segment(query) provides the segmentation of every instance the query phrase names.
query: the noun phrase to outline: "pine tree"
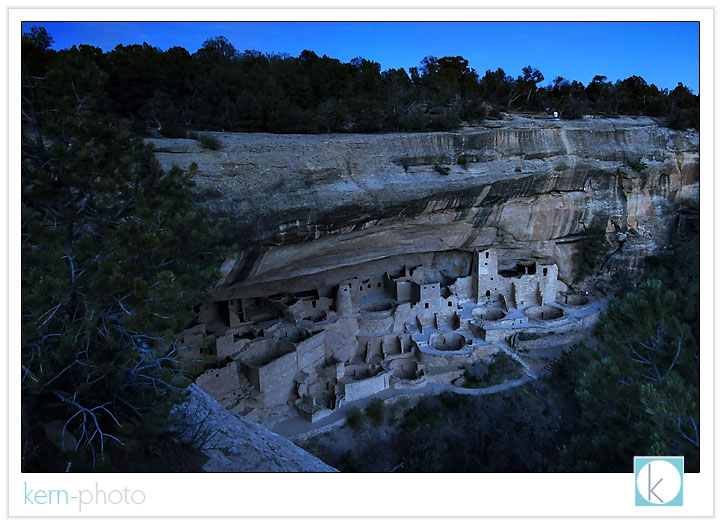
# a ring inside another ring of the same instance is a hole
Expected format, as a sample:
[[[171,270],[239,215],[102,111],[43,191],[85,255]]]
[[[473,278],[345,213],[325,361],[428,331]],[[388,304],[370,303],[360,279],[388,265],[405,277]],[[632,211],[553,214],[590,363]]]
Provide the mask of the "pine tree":
[[[210,224],[206,211],[194,205],[191,176],[176,167],[166,172],[159,165],[148,145],[131,133],[129,123],[118,122],[106,114],[105,75],[79,48],[54,54],[45,43],[29,34],[23,37],[22,210],[22,392],[24,469],[59,469],[122,468],[122,456],[137,446],[140,433],[161,431],[163,421],[189,381],[176,362],[179,332],[193,316],[193,309],[218,277],[220,226]],[[42,433],[43,424],[62,424],[62,433],[73,438],[78,447],[54,457]],[[47,61],[38,66],[38,56]]]
[[[595,326],[594,334],[598,342],[597,348],[584,348],[580,350],[581,370],[576,382],[576,393],[581,409],[580,432],[573,437],[564,454],[564,465],[567,470],[618,472],[631,471],[633,455],[684,455],[687,471],[699,471],[699,350],[689,326],[678,319],[676,310],[678,303],[675,293],[665,288],[661,281],[652,280],[644,282],[639,290],[611,303]]]

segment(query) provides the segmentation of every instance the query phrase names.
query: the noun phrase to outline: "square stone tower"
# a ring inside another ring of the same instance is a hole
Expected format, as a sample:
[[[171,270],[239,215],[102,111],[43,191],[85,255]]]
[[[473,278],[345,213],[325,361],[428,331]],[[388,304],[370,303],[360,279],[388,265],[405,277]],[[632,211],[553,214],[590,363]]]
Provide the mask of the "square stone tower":
[[[500,300],[500,295],[510,294],[511,290],[507,290],[499,276],[498,269],[498,263],[496,250],[492,249],[475,251],[473,267],[475,302],[480,303]]]

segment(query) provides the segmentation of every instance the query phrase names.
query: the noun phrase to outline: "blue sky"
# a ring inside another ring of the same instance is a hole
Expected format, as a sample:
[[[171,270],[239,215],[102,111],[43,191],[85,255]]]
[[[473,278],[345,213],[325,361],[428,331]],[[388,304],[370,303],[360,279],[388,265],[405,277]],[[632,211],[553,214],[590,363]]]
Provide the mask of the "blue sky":
[[[24,31],[35,25],[44,25],[55,40],[54,48],[59,49],[82,43],[97,46],[107,51],[119,44],[147,43],[165,50],[178,45],[194,53],[208,37],[226,36],[238,50],[252,49],[267,53],[286,53],[297,57],[305,48],[346,62],[358,56],[379,62],[382,69],[418,66],[425,56],[463,56],[481,76],[488,69],[502,68],[509,74],[516,77],[527,64],[537,68],[545,75],[544,86],[557,76],[578,80],[586,84],[596,75],[605,75],[612,81],[638,75],[661,88],[674,88],[680,81],[699,94],[699,25],[695,22],[44,22],[23,23]]]

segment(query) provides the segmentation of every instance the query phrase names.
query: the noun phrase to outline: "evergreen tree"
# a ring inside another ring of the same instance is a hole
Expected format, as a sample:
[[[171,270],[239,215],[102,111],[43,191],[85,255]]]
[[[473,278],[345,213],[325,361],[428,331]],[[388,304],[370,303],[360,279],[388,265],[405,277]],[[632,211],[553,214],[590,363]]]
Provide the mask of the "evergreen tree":
[[[632,470],[632,458],[636,455],[683,455],[688,471],[699,471],[699,350],[691,330],[677,318],[677,296],[659,281],[646,281],[638,291],[611,303],[595,326],[594,334],[599,344],[594,348],[580,349],[581,371],[576,383],[576,393],[581,409],[580,431],[573,437],[565,451],[563,464],[567,470],[605,472],[624,472]]]
[[[26,470],[122,469],[124,456],[143,444],[141,440],[162,430],[165,417],[189,381],[176,362],[179,343],[176,335],[193,316],[193,310],[218,276],[220,228],[209,224],[207,212],[193,205],[191,176],[178,168],[162,171],[149,146],[130,132],[130,124],[117,122],[105,113],[105,74],[78,49],[49,58],[46,69],[39,73],[33,58],[41,52],[31,34],[23,39],[22,207],[22,367],[23,465]],[[49,441],[43,439],[43,426],[51,423],[60,424],[62,434],[78,445],[62,455],[55,454]]]

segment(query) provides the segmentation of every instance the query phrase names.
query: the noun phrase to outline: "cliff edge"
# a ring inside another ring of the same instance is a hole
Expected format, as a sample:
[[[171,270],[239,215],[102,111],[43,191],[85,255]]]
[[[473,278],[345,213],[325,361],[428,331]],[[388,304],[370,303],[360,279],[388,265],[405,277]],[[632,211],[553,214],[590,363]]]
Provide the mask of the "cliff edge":
[[[194,384],[189,387],[189,396],[186,402],[174,409],[175,431],[181,442],[192,444],[209,457],[203,468],[207,472],[338,472],[334,468],[297,446],[287,439],[250,420],[232,413],[222,407],[215,399]]]

